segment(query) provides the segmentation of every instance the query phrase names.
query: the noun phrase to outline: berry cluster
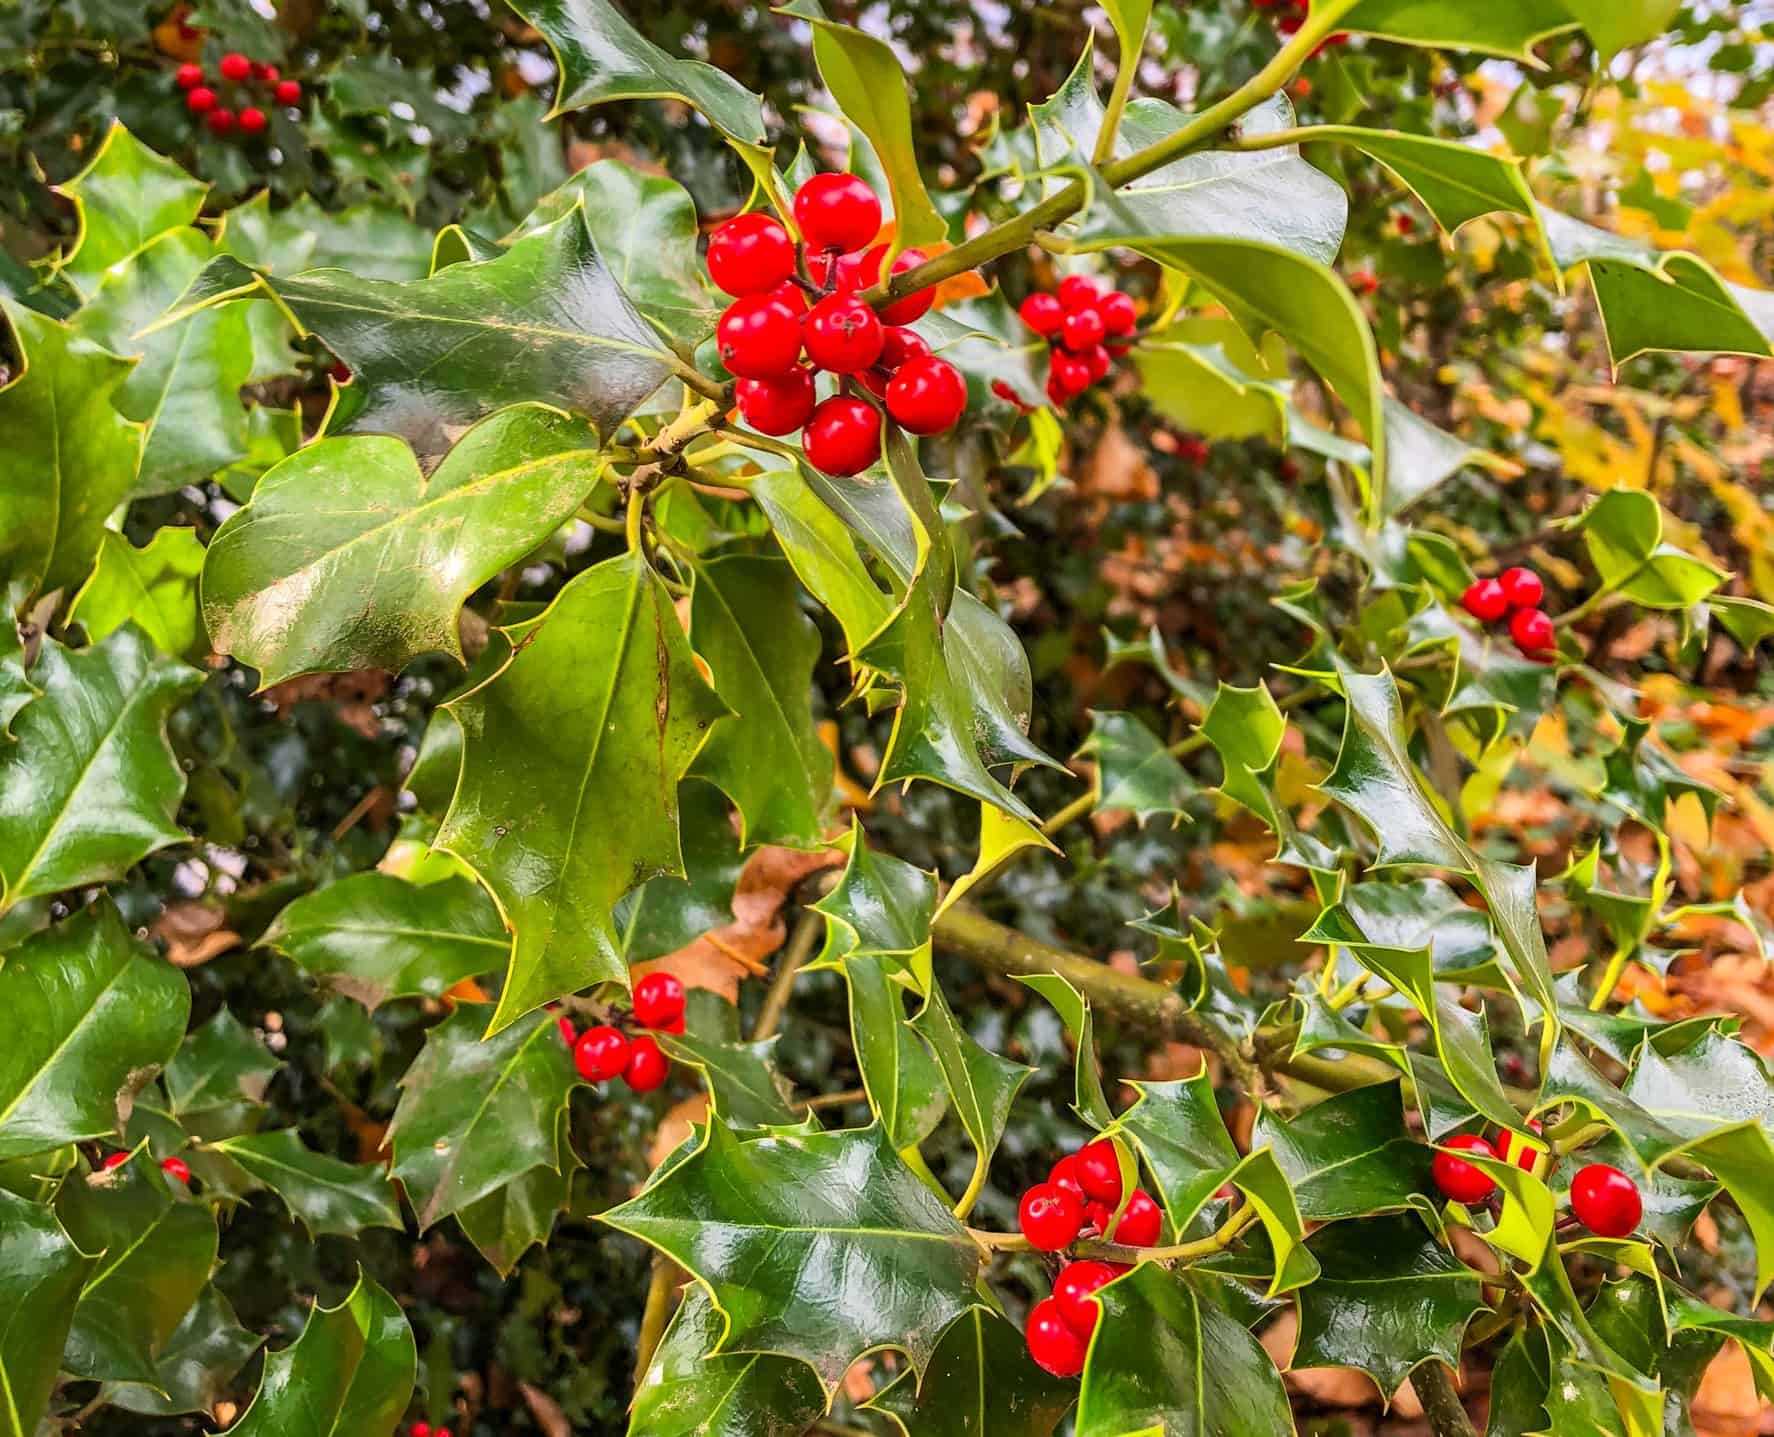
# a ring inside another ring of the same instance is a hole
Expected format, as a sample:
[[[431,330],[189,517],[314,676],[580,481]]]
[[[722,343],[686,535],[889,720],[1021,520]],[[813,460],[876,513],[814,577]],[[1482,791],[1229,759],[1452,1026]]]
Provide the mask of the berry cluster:
[[[1544,585],[1536,572],[1524,567],[1511,567],[1496,578],[1478,580],[1465,590],[1461,602],[1467,612],[1484,624],[1494,624],[1508,615],[1508,631],[1513,642],[1524,656],[1542,662],[1550,660],[1557,649],[1553,622],[1539,606],[1544,596]]]
[[[1051,344],[1047,393],[1051,402],[1060,407],[1109,375],[1113,360],[1127,353],[1126,337],[1133,333],[1139,320],[1133,299],[1121,290],[1104,291],[1092,278],[1074,274],[1063,279],[1055,293],[1038,292],[1027,297],[1018,310],[1023,323]]]
[[[877,311],[859,296],[879,279],[889,249],[875,242],[883,222],[879,197],[855,175],[829,173],[812,176],[795,194],[791,208],[803,240],[798,247],[781,221],[758,211],[727,220],[712,234],[706,255],[710,278],[733,299],[718,323],[717,340],[722,361],[735,377],[738,413],[756,430],[776,437],[800,429],[808,462],[831,475],[854,475],[876,463],[882,452],[881,410],[854,391],[858,384],[874,395],[903,429],[919,436],[943,432],[958,422],[967,402],[966,382],[951,363],[931,354],[929,345],[908,326],[928,311],[935,297],[928,288],[890,303]],[[892,275],[915,269],[927,256],[907,248],[892,263]],[[836,377],[839,391],[820,401],[815,380],[821,371]]]
[[[572,1053],[576,1069],[586,1082],[601,1083],[620,1077],[638,1094],[653,1091],[665,1082],[671,1062],[648,1031],[632,1036],[613,1024],[599,1024],[577,1035],[569,1018],[558,1019],[561,1035]],[[632,995],[632,1019],[640,1028],[677,1035],[685,1032],[686,993],[681,980],[668,972],[652,972],[636,982]]]
[[[433,1428],[429,1422],[421,1420],[410,1424],[408,1431],[409,1437],[452,1437],[451,1429],[446,1426]]]
[[[1097,1237],[1129,1247],[1151,1247],[1159,1241],[1163,1226],[1162,1211],[1148,1193],[1136,1188],[1129,1196],[1118,1220],[1114,1215],[1122,1200],[1123,1183],[1118,1153],[1111,1139],[1099,1139],[1055,1163],[1046,1182],[1032,1186],[1021,1196],[1018,1225],[1030,1245],[1043,1252],[1058,1252],[1082,1237]],[[1042,1368],[1059,1377],[1075,1377],[1083,1368],[1087,1346],[1101,1312],[1091,1296],[1104,1285],[1128,1270],[1126,1265],[1086,1259],[1066,1262],[1057,1275],[1051,1296],[1037,1303],[1029,1313],[1025,1334],[1031,1356]]]
[[[1311,7],[1311,0],[1250,0],[1255,8],[1280,12],[1275,19],[1276,30],[1282,37],[1291,37],[1303,27]],[[1313,52],[1315,57],[1327,46],[1347,44],[1352,37],[1346,32],[1338,32],[1327,37]]]
[[[1643,1214],[1642,1197],[1636,1184],[1624,1173],[1610,1165],[1597,1163],[1584,1166],[1572,1180],[1570,1195],[1572,1213],[1582,1225],[1598,1236],[1622,1239],[1637,1229]],[[1497,1189],[1496,1181],[1478,1167],[1448,1151],[1440,1151],[1432,1162],[1432,1178],[1442,1194],[1457,1203],[1471,1204],[1487,1201]],[[1442,1147],[1494,1159],[1500,1156],[1495,1146],[1481,1135],[1460,1135],[1447,1140]],[[1518,1165],[1528,1165],[1518,1157]]]
[[[242,135],[257,136],[267,129],[270,119],[265,109],[251,103],[236,108],[221,104],[216,88],[210,83],[199,65],[187,62],[179,67],[175,76],[177,86],[184,93],[187,110],[194,116],[199,116],[215,135],[224,136],[237,129]],[[254,61],[236,51],[224,55],[219,63],[220,81],[237,87],[235,98],[250,98],[250,93],[239,89],[250,82],[268,90],[275,104],[286,107],[298,104],[302,94],[300,82],[281,77],[278,67],[266,62]]]
[[[191,1180],[191,1171],[183,1159],[174,1156],[162,1159],[159,1166],[165,1174],[182,1184],[188,1186]],[[125,1151],[119,1151],[107,1155],[100,1164],[100,1171],[111,1171],[127,1163],[132,1153]]]

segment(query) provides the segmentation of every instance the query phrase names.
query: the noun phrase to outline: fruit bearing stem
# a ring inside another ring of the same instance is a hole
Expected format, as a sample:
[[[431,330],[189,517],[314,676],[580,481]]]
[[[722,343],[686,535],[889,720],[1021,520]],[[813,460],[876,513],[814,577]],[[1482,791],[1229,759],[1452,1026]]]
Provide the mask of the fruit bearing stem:
[[[1125,1263],[1187,1261],[1213,1255],[1228,1248],[1258,1216],[1256,1209],[1247,1201],[1226,1218],[1219,1227],[1207,1237],[1192,1242],[1163,1247],[1133,1247],[1111,1242],[1088,1242],[1079,1245],[1078,1251],[1089,1257]]]

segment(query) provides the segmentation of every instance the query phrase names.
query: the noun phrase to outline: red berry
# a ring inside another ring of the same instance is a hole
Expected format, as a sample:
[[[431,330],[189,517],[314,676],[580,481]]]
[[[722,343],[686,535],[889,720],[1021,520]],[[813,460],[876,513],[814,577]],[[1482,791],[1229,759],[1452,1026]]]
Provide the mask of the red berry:
[[[187,63],[179,66],[175,75],[176,84],[180,89],[188,91],[201,84],[204,78],[202,68],[194,63]]]
[[[169,1157],[162,1160],[160,1164],[161,1170],[168,1176],[183,1184],[188,1185],[191,1178],[191,1172],[185,1161],[177,1157]]]
[[[796,248],[786,229],[776,218],[761,212],[750,212],[728,220],[713,232],[708,246],[707,263],[711,279],[726,293],[738,297],[767,293],[788,280],[795,272]]]
[[[1024,324],[1041,336],[1050,337],[1059,331],[1066,313],[1065,308],[1056,296],[1043,292],[1038,292],[1028,296],[1020,306],[1019,314]]]
[[[1468,587],[1462,595],[1461,603],[1468,613],[1485,623],[1492,623],[1503,617],[1509,606],[1503,587],[1497,579],[1480,579]]]
[[[233,128],[235,117],[233,111],[226,107],[219,106],[209,110],[205,116],[205,121],[211,131],[218,135],[225,135]]]
[[[1284,457],[1280,462],[1278,469],[1279,477],[1285,481],[1291,482],[1300,479],[1302,472],[1301,467],[1297,461],[1290,457]]]
[[[634,986],[632,1004],[635,1020],[648,1029],[662,1028],[684,1015],[686,1001],[684,985],[673,973],[656,971],[641,978]]]
[[[1123,1182],[1117,1149],[1111,1139],[1100,1138],[1084,1146],[1076,1156],[1076,1170],[1079,1183],[1087,1197],[1108,1203],[1112,1207],[1119,1203],[1122,1194]]]
[[[1211,448],[1206,441],[1198,436],[1190,435],[1182,437],[1178,442],[1178,454],[1181,459],[1193,467],[1199,468],[1207,464],[1211,457]]]
[[[1085,275],[1072,275],[1064,278],[1058,286],[1057,295],[1064,310],[1068,312],[1094,308],[1100,301],[1102,290],[1096,281]]]
[[[428,1422],[420,1421],[412,1424],[409,1430],[410,1437],[432,1437],[432,1428]]]
[[[446,1426],[438,1428],[433,1437],[452,1437],[451,1429]]]
[[[888,386],[886,401],[889,414],[908,432],[919,435],[942,433],[955,425],[965,409],[967,397],[966,382],[954,366],[940,357],[927,355],[911,360],[902,367]]]
[[[261,62],[253,62],[253,77],[261,82],[273,85],[277,84],[281,77],[279,68],[275,65]]]
[[[1037,1364],[1056,1377],[1067,1378],[1077,1376],[1082,1370],[1085,1360],[1087,1343],[1065,1322],[1055,1298],[1049,1297],[1036,1304],[1030,1311],[1026,1328],[1026,1339],[1030,1355]]]
[[[1050,389],[1057,388],[1063,399],[1068,399],[1086,390],[1091,382],[1088,364],[1083,360],[1062,350],[1054,350],[1050,360]]]
[[[934,287],[928,285],[888,304],[879,312],[883,322],[890,325],[908,325],[920,318],[933,307],[936,295]],[[911,271],[926,261],[927,257],[922,250],[912,248],[903,251],[896,257],[889,273],[890,278]],[[885,249],[878,247],[865,253],[862,263],[863,275],[869,287],[878,280],[880,261]]]
[[[1396,228],[1401,235],[1408,236],[1414,233],[1416,226],[1415,216],[1408,212],[1400,212],[1395,219]]]
[[[107,1155],[100,1164],[100,1171],[111,1171],[119,1167],[128,1161],[131,1154],[125,1150]]]
[[[1544,596],[1544,586],[1538,575],[1531,569],[1518,566],[1505,570],[1499,577],[1498,582],[1509,606],[1513,608],[1533,608],[1539,606]]]
[[[787,434],[803,427],[812,414],[816,403],[816,389],[812,373],[804,367],[796,366],[783,375],[766,379],[740,379],[736,387],[737,406],[744,420],[761,433],[776,436]]]
[[[277,83],[274,90],[274,99],[281,106],[292,106],[298,103],[301,97],[302,88],[299,82],[292,79],[284,79]]]
[[[576,1047],[578,1036],[576,1029],[571,1019],[563,1016],[557,1019],[557,1026],[560,1036],[570,1052]]]
[[[882,352],[878,361],[878,366],[891,372],[895,372],[913,359],[929,355],[931,351],[927,342],[915,331],[905,327],[893,326],[885,329]]]
[[[1094,1260],[1069,1262],[1054,1281],[1052,1298],[1058,1305],[1061,1317],[1080,1338],[1087,1341],[1094,1331],[1100,1317],[1100,1309],[1091,1295],[1124,1272],[1124,1267]]]
[[[1510,620],[1510,635],[1519,650],[1527,657],[1538,657],[1551,653],[1555,647],[1555,638],[1552,620],[1538,608],[1516,609]]]
[[[817,406],[803,434],[803,445],[808,461],[826,474],[847,476],[862,472],[878,460],[881,452],[881,421],[879,412],[865,401],[848,396],[832,396]]]
[[[1077,357],[1084,362],[1091,383],[1098,383],[1107,377],[1111,367],[1111,357],[1106,347],[1100,344],[1096,344],[1079,351]]]
[[[836,293],[818,302],[808,314],[804,327],[804,340],[808,356],[820,368],[838,374],[855,374],[872,366],[880,358],[884,343],[883,327],[875,311],[854,294]]]
[[[1580,1170],[1573,1180],[1571,1190],[1571,1208],[1582,1223],[1599,1236],[1614,1238],[1626,1237],[1636,1229],[1642,1217],[1643,1207],[1639,1189],[1626,1174],[1607,1164],[1591,1164]]]
[[[1047,1180],[1050,1185],[1061,1188],[1073,1194],[1081,1204],[1085,1202],[1085,1195],[1077,1175],[1077,1161],[1075,1155],[1067,1155],[1056,1162],[1051,1169]]]
[[[1049,402],[1056,407],[1065,407],[1075,395],[1062,385],[1057,375],[1051,373],[1044,389]]]
[[[866,183],[852,174],[824,173],[812,177],[798,189],[793,202],[794,217],[810,250],[835,250],[846,254],[862,249],[875,239],[882,224],[882,211],[879,199]]]
[[[785,282],[768,292],[770,296],[787,305],[799,318],[805,315],[809,307],[809,298],[799,284],[791,280]]]
[[[1432,1177],[1439,1190],[1451,1200],[1466,1204],[1478,1202],[1489,1196],[1496,1188],[1496,1182],[1476,1166],[1447,1152],[1437,1151],[1432,1163]],[[1498,1156],[1492,1145],[1482,1137],[1475,1135],[1457,1135],[1447,1140],[1442,1146],[1491,1158]]]
[[[242,133],[255,134],[261,133],[266,129],[268,121],[264,111],[256,107],[246,107],[240,111],[238,123]]]
[[[669,1075],[669,1061],[652,1036],[642,1035],[633,1041],[623,1076],[632,1090],[641,1093],[650,1092],[661,1086]]]
[[[1050,1184],[1036,1184],[1023,1193],[1019,1206],[1019,1229],[1034,1248],[1043,1251],[1057,1251],[1067,1246],[1076,1239],[1083,1223],[1083,1207],[1070,1192]]]
[[[574,1052],[575,1066],[581,1077],[589,1082],[600,1083],[622,1074],[628,1063],[630,1044],[625,1035],[613,1026],[599,1025],[586,1030],[580,1037]]]
[[[792,307],[774,295],[765,294],[738,299],[724,312],[717,327],[717,340],[722,361],[734,375],[745,378],[774,378],[794,368],[800,356],[802,340],[801,319]]]
[[[1107,333],[1100,311],[1094,308],[1073,309],[1066,314],[1062,323],[1061,339],[1066,348],[1076,353],[1101,343]]]
[[[189,111],[194,114],[202,114],[212,110],[216,104],[217,98],[213,89],[199,84],[187,92],[185,102]]]
[[[343,385],[351,382],[353,374],[351,367],[342,360],[336,360],[330,367],[328,372],[333,380],[337,383]]]
[[[219,64],[220,72],[224,79],[237,83],[244,81],[252,74],[252,63],[248,58],[236,51],[224,55]]]
[[[1370,295],[1376,292],[1379,286],[1378,277],[1371,271],[1363,269],[1355,272],[1349,278],[1349,285],[1356,293]]]
[[[1112,1204],[1093,1199],[1087,1199],[1084,1205],[1084,1225],[1086,1229],[1100,1235],[1106,1232],[1112,1217],[1114,1209]]]
[[[1106,1235],[1109,1240],[1129,1246],[1146,1247],[1156,1244],[1162,1232],[1162,1212],[1155,1201],[1141,1189],[1135,1188],[1120,1219]]]
[[[1110,293],[1099,302],[1097,310],[1109,335],[1124,335],[1132,333],[1137,326],[1138,316],[1134,301],[1125,293],[1118,290]]]

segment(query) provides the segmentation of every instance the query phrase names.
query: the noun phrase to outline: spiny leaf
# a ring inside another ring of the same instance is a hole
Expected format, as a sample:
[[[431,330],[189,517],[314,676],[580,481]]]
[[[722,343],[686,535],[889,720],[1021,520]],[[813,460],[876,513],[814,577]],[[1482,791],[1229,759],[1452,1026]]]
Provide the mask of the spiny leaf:
[[[269,1082],[284,1065],[224,1005],[205,1024],[188,1034],[162,1076],[174,1114],[179,1116],[240,1104],[261,1105]]]
[[[229,1300],[213,1285],[207,1286],[163,1346],[156,1362],[158,1390],[137,1384],[108,1384],[103,1394],[108,1403],[149,1417],[209,1412],[229,1391],[229,1385],[263,1340],[241,1326]]]
[[[0,1299],[8,1318],[0,1327],[0,1390],[7,1394],[6,1425],[0,1429],[8,1437],[27,1437],[37,1429],[57,1380],[63,1350],[79,1293],[99,1257],[81,1252],[50,1208],[0,1188]]]
[[[352,1164],[309,1149],[294,1130],[284,1129],[270,1132],[237,1135],[209,1145],[211,1150],[226,1156],[279,1196],[312,1237],[327,1234],[350,1236],[368,1227],[402,1228],[400,1213],[384,1169],[378,1164]]]
[[[1098,809],[1132,811],[1141,823],[1154,814],[1169,814],[1179,819],[1186,816],[1183,806],[1194,787],[1179,762],[1135,715],[1094,710],[1090,713],[1092,732],[1078,753],[1097,759]]]
[[[872,1110],[887,1132],[895,1151],[916,1146],[934,1130],[947,1108],[941,1069],[904,1017],[903,986],[891,980],[887,965],[877,957],[848,954],[838,958],[848,986],[852,1046]]]
[[[165,232],[191,225],[202,207],[208,186],[192,178],[177,163],[154,152],[140,141],[119,121],[113,121],[85,169],[59,188],[73,202],[81,224],[74,248],[61,270],[84,296],[91,298],[108,269],[132,257]]]
[[[72,603],[69,618],[80,623],[92,641],[99,642],[128,622],[139,626],[161,652],[173,658],[190,659],[209,649],[198,610],[198,580],[206,553],[193,528],[169,526],[158,530],[146,546],[138,549],[121,534],[108,529],[103,532],[94,568]]]
[[[900,1374],[868,1400],[862,1410],[885,1414],[905,1437],[1049,1437],[1074,1400],[1072,1386],[1050,1376],[1032,1361],[1025,1338],[1009,1320],[983,1307],[974,1307],[950,1325],[940,1339],[921,1384],[909,1373]]]
[[[1269,1145],[1293,1187],[1301,1216],[1310,1221],[1368,1217],[1372,1214],[1412,1207],[1428,1193],[1432,1149],[1407,1134],[1400,1084],[1379,1083],[1330,1097],[1289,1121],[1278,1120],[1267,1110],[1260,1113],[1251,1138],[1253,1146]]]

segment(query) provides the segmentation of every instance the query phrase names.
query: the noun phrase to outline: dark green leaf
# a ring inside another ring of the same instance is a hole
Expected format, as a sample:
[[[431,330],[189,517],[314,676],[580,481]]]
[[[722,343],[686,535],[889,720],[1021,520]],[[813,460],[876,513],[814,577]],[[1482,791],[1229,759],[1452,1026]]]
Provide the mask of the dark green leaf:
[[[120,1384],[108,1387],[103,1394],[107,1403],[148,1417],[212,1412],[217,1401],[228,1394],[230,1383],[263,1340],[241,1326],[228,1299],[212,1284],[205,1289],[165,1343],[156,1361],[157,1381],[154,1388],[135,1384]]]
[[[208,1147],[230,1159],[281,1198],[293,1216],[314,1236],[333,1234],[350,1236],[367,1227],[402,1228],[400,1213],[384,1169],[378,1164],[352,1164],[308,1149],[292,1129],[228,1137]]]
[[[179,1116],[245,1102],[257,1105],[263,1103],[267,1084],[283,1065],[246,1026],[240,1023],[226,1007],[221,1007],[207,1023],[189,1033],[162,1076],[174,1115]]]
[[[878,957],[847,954],[839,958],[849,991],[852,1046],[871,1107],[897,1151],[916,1146],[934,1130],[947,1108],[942,1070],[906,1021],[903,1000],[904,986],[892,979],[888,966]]]
[[[952,1106],[976,1151],[975,1177],[961,1210],[971,1207],[971,1196],[976,1196],[1007,1123],[1016,1095],[1036,1070],[993,1053],[974,1039],[956,1018],[938,986],[932,982],[921,1010],[911,1021],[911,1026],[926,1041],[942,1072]]]
[[[463,1231],[503,1278],[507,1278],[530,1247],[547,1242],[557,1216],[567,1205],[574,1173],[582,1166],[572,1148],[569,1136],[571,1114],[563,1109],[557,1122],[555,1166],[540,1164],[456,1213]]]
[[[885,1413],[905,1437],[1048,1437],[1071,1406],[1075,1395],[1071,1385],[1051,1377],[1031,1360],[1024,1336],[1005,1317],[977,1306],[955,1321],[943,1334],[920,1384],[911,1373],[901,1374],[869,1399],[862,1410]]]
[[[1098,809],[1132,811],[1141,823],[1155,813],[1184,817],[1184,805],[1195,788],[1181,765],[1141,721],[1132,714],[1092,710],[1090,716],[1093,730],[1078,754],[1097,759]]]
[[[731,905],[745,860],[738,843],[727,798],[711,784],[687,779],[679,788],[681,845],[686,876],[653,879],[622,899],[615,910],[623,954],[631,964],[673,953],[710,931],[735,921]]]
[[[50,1208],[0,1189],[0,1299],[8,1318],[0,1327],[0,1390],[7,1394],[5,1437],[28,1437],[37,1431],[60,1370],[62,1353],[80,1291],[99,1258],[80,1252]]]
[[[1401,1086],[1383,1082],[1333,1096],[1289,1120],[1277,1119],[1268,1109],[1260,1112],[1251,1139],[1253,1146],[1269,1145],[1291,1183],[1302,1218],[1313,1221],[1360,1217],[1411,1207],[1428,1192],[1432,1149],[1410,1136],[1405,1125]]]
[[[1113,1115],[1104,1092],[1094,1041],[1092,1016],[1089,1003],[1068,980],[1057,974],[1018,975],[1018,980],[1041,994],[1053,1006],[1067,1026],[1075,1048],[1074,1113],[1096,1128],[1108,1127]]]

